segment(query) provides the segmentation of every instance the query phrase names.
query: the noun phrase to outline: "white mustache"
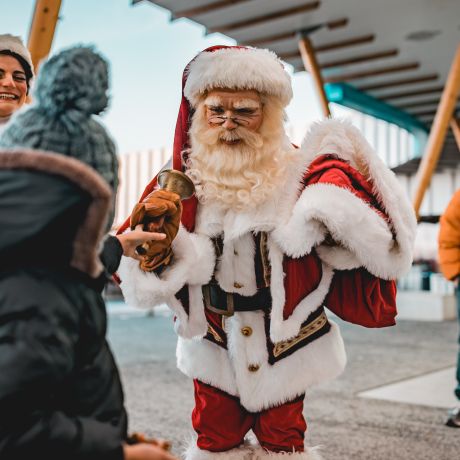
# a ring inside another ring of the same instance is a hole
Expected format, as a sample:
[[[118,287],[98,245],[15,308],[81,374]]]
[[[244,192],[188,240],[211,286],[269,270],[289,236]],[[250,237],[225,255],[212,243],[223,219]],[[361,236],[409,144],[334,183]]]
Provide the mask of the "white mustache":
[[[239,135],[240,134],[233,131],[225,131],[221,133],[219,137],[220,140],[229,141],[233,141],[240,140],[243,138]]]
[[[209,144],[212,145],[218,142],[218,140],[229,141],[234,141],[241,140],[247,145],[252,148],[261,148],[264,142],[262,136],[258,133],[253,132],[241,127],[237,128],[233,130],[226,130],[225,128],[219,127],[216,132],[211,135]]]

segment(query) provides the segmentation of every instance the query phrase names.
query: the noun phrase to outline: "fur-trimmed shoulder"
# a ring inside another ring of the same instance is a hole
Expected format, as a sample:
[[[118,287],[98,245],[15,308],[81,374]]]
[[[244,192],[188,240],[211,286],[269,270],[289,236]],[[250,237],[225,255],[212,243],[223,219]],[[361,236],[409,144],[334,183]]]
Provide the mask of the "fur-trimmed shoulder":
[[[389,218],[392,229],[383,230],[383,222],[376,220],[368,206],[362,206],[350,192],[334,190],[338,187],[326,187],[330,200],[338,200],[343,194],[347,205],[344,210],[348,208],[349,203],[353,209],[355,203],[364,211],[358,213],[361,217],[368,216],[370,220],[376,224],[377,233],[384,233],[388,236],[392,230],[395,235],[395,240],[392,244],[385,238],[381,256],[390,255],[385,248],[390,248],[393,257],[382,260],[382,266],[379,270],[380,263],[375,256],[376,246],[369,246],[369,257],[375,261],[371,264],[375,267],[374,274],[387,278],[395,278],[400,276],[408,270],[412,262],[413,246],[416,229],[416,219],[414,211],[407,197],[395,175],[381,160],[361,133],[349,121],[327,120],[314,125],[303,141],[301,148],[309,165],[320,155],[331,154],[346,161],[361,173],[371,186],[372,192]],[[340,210],[340,200],[329,206],[330,212],[329,220],[334,219],[333,214]],[[333,251],[328,251],[329,256],[327,262],[331,263],[334,258]],[[321,207],[327,201],[325,196],[316,204]],[[317,193],[322,193],[324,187],[317,187]],[[312,190],[307,191],[303,192],[313,197]],[[305,206],[310,207],[308,201],[305,196]],[[316,209],[324,216],[325,210]],[[379,245],[378,238],[373,244]]]
[[[355,159],[357,153],[353,143],[353,139],[363,142],[367,142],[360,132],[347,120],[329,119],[313,123],[301,144],[300,148],[308,165],[321,155],[332,154],[348,162],[357,169],[359,169]],[[369,144],[370,152],[364,152],[374,154]]]

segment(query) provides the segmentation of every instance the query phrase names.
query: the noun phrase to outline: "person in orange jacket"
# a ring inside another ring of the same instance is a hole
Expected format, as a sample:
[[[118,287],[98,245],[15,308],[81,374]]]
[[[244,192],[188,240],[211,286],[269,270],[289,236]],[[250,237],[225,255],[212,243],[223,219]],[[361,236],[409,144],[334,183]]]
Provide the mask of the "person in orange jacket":
[[[460,291],[458,287],[458,282],[460,274],[460,188],[453,196],[440,220],[440,229],[438,241],[439,245],[439,262],[441,271],[447,279],[456,282],[456,292],[458,316],[460,321]],[[448,426],[460,428],[460,405],[450,410],[446,424]],[[454,391],[460,402],[460,347],[457,358],[457,368],[456,373],[457,385]],[[460,342],[460,334],[459,336],[459,344]]]

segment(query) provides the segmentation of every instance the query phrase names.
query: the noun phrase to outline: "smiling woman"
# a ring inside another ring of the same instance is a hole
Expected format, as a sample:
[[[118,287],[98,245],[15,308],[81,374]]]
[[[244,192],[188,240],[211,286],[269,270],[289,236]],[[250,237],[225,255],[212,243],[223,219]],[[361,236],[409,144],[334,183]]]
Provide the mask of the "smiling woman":
[[[20,38],[8,34],[0,35],[0,132],[11,117],[24,103],[30,87],[30,83],[33,76],[33,67],[30,54],[26,47],[23,44]]]

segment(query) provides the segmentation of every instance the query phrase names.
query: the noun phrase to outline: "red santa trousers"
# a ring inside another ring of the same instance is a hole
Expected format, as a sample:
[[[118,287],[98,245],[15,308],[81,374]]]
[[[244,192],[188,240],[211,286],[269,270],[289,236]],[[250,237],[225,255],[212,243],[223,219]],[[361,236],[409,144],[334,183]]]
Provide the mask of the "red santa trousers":
[[[284,404],[255,413],[248,412],[240,403],[239,398],[232,396],[225,392],[194,379],[195,395],[195,407],[192,414],[192,424],[198,435],[197,445],[200,449],[215,452],[223,452],[241,445],[247,432],[252,429],[262,447],[273,452],[304,452],[304,437],[307,426],[302,413],[304,395]]]

